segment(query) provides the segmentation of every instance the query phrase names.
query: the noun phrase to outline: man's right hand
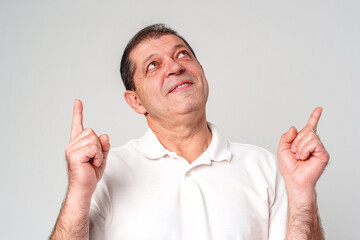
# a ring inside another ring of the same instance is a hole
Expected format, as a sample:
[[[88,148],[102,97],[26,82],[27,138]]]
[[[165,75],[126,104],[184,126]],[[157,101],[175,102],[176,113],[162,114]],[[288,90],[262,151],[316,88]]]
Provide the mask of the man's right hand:
[[[68,171],[68,195],[74,195],[78,197],[90,200],[98,182],[101,178],[104,172],[106,164],[106,160],[110,147],[109,139],[108,135],[104,134],[98,137],[92,129],[83,129],[83,106],[81,101],[77,99],[74,104],[72,124],[71,127],[71,135],[69,144],[65,149]]]
[[[98,137],[92,129],[83,129],[82,121],[83,117],[82,113],[83,107],[80,100],[75,100],[71,130],[70,142],[65,150],[68,169],[68,179],[69,179],[67,195],[56,224],[49,239],[89,239],[89,213],[92,196],[96,188],[97,183],[101,178],[104,172],[106,164],[106,160],[110,147],[108,135],[104,134]]]

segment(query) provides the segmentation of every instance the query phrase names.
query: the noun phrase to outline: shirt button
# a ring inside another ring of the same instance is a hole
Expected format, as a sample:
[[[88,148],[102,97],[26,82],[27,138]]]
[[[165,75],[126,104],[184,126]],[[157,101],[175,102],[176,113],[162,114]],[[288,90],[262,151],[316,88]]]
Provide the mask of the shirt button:
[[[186,173],[186,177],[190,177],[191,176],[191,172],[189,171]]]

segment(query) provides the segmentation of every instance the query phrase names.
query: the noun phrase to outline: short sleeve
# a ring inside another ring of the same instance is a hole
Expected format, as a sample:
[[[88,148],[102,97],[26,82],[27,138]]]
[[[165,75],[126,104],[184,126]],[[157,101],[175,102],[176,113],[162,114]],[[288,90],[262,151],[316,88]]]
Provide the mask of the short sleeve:
[[[275,197],[273,202],[270,208],[270,214],[269,233],[268,240],[281,240],[285,239],[286,233],[287,222],[288,208],[288,202],[285,184],[283,178],[277,169],[276,177],[275,190]]]
[[[105,219],[103,215],[101,214],[97,205],[94,201],[92,201],[89,218],[90,226],[90,235],[90,240],[98,240],[105,239]]]
[[[92,197],[91,202],[89,217],[89,227],[90,239],[98,240],[105,239],[106,235],[105,233],[106,227],[106,223],[108,222],[109,214],[111,210],[110,205],[110,197],[108,189],[107,178],[106,174],[104,174],[103,178],[100,180]]]

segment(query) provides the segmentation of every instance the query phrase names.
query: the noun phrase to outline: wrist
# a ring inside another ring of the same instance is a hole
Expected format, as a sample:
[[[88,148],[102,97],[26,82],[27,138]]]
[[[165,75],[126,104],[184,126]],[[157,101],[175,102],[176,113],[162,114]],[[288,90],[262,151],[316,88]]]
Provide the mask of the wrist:
[[[84,213],[89,212],[91,201],[92,195],[87,193],[84,193],[75,189],[68,188],[64,204],[67,208],[69,208],[78,212],[82,212]]]
[[[300,188],[292,186],[286,186],[287,193],[288,197],[289,207],[294,207],[299,206],[304,207],[302,206],[307,206],[315,204],[316,205],[317,196],[316,192],[315,187],[305,188]]]
[[[74,198],[86,200],[91,200],[93,194],[95,190],[96,186],[95,184],[95,187],[91,186],[84,186],[73,181],[69,181],[67,189],[67,195],[69,195],[73,197]]]

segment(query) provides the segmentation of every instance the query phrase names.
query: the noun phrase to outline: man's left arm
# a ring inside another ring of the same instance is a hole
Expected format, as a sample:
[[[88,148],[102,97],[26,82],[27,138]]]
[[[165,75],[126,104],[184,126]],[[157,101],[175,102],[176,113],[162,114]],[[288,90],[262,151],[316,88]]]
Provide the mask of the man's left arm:
[[[312,112],[307,124],[302,130],[298,132],[295,127],[291,127],[287,133],[283,134],[280,140],[277,156],[279,163],[279,169],[285,181],[289,204],[288,220],[286,238],[288,240],[323,240],[324,238],[318,213],[315,187],[317,182],[325,168],[329,160],[329,155],[316,133],[318,123],[323,109],[319,107]]]

